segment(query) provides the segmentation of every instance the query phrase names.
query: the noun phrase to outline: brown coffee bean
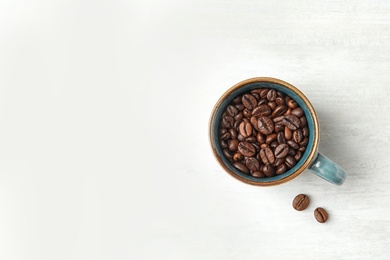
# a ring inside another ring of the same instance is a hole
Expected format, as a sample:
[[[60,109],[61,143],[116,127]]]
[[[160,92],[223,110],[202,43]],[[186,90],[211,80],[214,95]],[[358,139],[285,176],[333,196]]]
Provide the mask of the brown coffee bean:
[[[234,123],[233,127],[237,132],[239,128],[239,126],[243,120],[239,120],[235,122]]]
[[[255,147],[250,143],[248,142],[240,142],[238,146],[238,151],[245,156],[250,157],[254,155],[256,151]]]
[[[261,144],[265,143],[265,140],[264,135],[259,132],[258,132],[256,136],[257,141]]]
[[[292,155],[288,155],[285,159],[285,163],[288,168],[291,168],[296,165],[296,161],[294,157]]]
[[[258,101],[258,106],[262,105],[266,105],[268,102],[269,101],[265,98],[263,98]]]
[[[328,219],[328,214],[325,209],[324,209],[320,207],[319,207],[315,209],[314,214],[315,217],[317,221],[321,223],[325,223]]]
[[[271,134],[266,137],[266,142],[267,144],[271,144],[273,142],[277,139],[277,135],[275,134]]]
[[[279,166],[284,163],[285,159],[283,158],[276,158],[274,163],[273,166],[277,166],[275,167]]]
[[[269,102],[267,103],[269,107],[273,110],[277,107],[277,106],[276,102],[272,101],[273,102]]]
[[[239,140],[235,139],[231,140],[228,140],[228,149],[231,151],[236,151],[238,148]]]
[[[237,104],[241,104],[241,97],[239,96],[235,98],[234,98],[232,103],[236,105]]]
[[[237,135],[238,135],[236,130],[234,128],[230,128],[232,129],[228,129],[230,130],[228,131],[232,139],[237,139]]]
[[[223,152],[224,156],[228,159],[232,159],[233,157],[233,155],[228,149],[224,149]]]
[[[259,94],[260,96],[260,94],[263,89],[254,89],[249,92],[252,94]]]
[[[300,146],[298,150],[298,151],[303,152],[305,151],[306,147],[304,146]]]
[[[294,115],[287,115],[289,116],[285,116],[283,120],[284,125],[288,127],[289,129],[294,130],[298,129],[301,125],[301,120],[300,122],[299,118]]]
[[[243,119],[243,114],[244,113],[240,112],[233,118],[237,121]]]
[[[262,178],[267,177],[262,171],[255,171],[251,173],[252,176],[258,178]]]
[[[303,108],[298,107],[294,109],[291,111],[291,114],[296,116],[299,117],[303,116],[304,112],[302,109]]]
[[[222,119],[222,126],[226,128],[230,128],[233,127],[234,122],[234,118],[230,116],[226,115],[228,116],[224,116]]]
[[[244,142],[246,138],[240,134],[238,134],[237,139],[242,142],[243,140]]]
[[[222,135],[228,132],[229,131],[225,128],[220,128],[219,130],[219,134]]]
[[[261,105],[253,109],[252,114],[252,115],[257,117],[266,116],[270,115],[272,111],[271,112],[271,108],[268,105],[264,104],[262,105]]]
[[[238,110],[239,111],[243,111],[245,107],[241,102],[240,104],[236,104],[235,106]]]
[[[261,149],[259,143],[258,142],[255,142],[251,143],[255,148],[256,149],[256,153],[258,153],[260,150]]]
[[[227,132],[221,135],[220,136],[221,139],[223,140],[227,140],[231,138],[231,136],[229,132]]]
[[[260,145],[261,149],[263,149],[269,147],[269,145],[265,143],[264,143]]]
[[[276,123],[282,122],[284,118],[284,114],[283,116],[280,116],[273,118],[273,122]]]
[[[247,118],[249,118],[253,115],[252,114],[251,110],[250,110],[246,108],[243,110],[243,116]]]
[[[226,110],[227,114],[233,117],[234,117],[239,113],[238,109],[234,106],[233,105],[229,105]]]
[[[291,114],[292,110],[293,109],[289,108],[288,109],[285,113],[284,115],[286,116]]]
[[[277,95],[275,90],[274,89],[270,89],[267,94],[267,99],[270,101],[274,101],[276,99]]]
[[[294,149],[298,149],[299,147],[299,146],[295,141],[291,140],[287,141],[287,143],[290,147]]]
[[[283,132],[285,127],[283,124],[277,123],[276,123],[274,127],[275,129],[274,128],[275,133]]]
[[[244,94],[246,95],[243,95],[242,99],[242,103],[247,109],[251,110],[257,106],[257,101],[255,97],[253,95],[249,94]]]
[[[254,96],[256,99],[257,100],[261,99],[260,98],[260,95],[257,93],[251,93],[253,97]]]
[[[285,144],[286,142],[285,137],[284,139],[284,134],[283,132],[279,132],[277,135],[277,140],[279,144]]]
[[[276,171],[276,175],[279,175],[285,173],[287,170],[287,168],[285,164],[280,164],[282,165],[277,166]]]
[[[289,155],[294,156],[296,155],[296,150],[292,149],[289,150]]]
[[[261,159],[264,164],[273,164],[275,160],[275,159],[274,155],[272,151],[269,147],[266,147],[260,150],[260,155]]]
[[[279,144],[277,141],[275,141],[271,143],[270,146],[272,149],[276,148]]]
[[[262,171],[263,169],[263,173],[268,177],[271,177],[275,175],[275,169],[272,165],[266,164],[268,165],[264,165]]]
[[[245,141],[252,143],[255,143],[257,140],[255,136],[249,136],[251,137],[247,137]]]
[[[284,105],[285,103],[285,101],[283,97],[277,97],[275,100],[275,101],[277,104],[278,105]]]
[[[234,162],[233,165],[235,168],[244,173],[247,174],[249,173],[249,169],[243,164],[239,162]]]
[[[251,171],[258,171],[260,167],[260,164],[258,160],[253,157],[250,157],[246,159],[245,162],[246,167]]]
[[[303,134],[301,129],[298,129],[294,131],[293,134],[293,139],[296,143],[300,143],[303,139]]]
[[[223,149],[228,148],[228,144],[227,141],[223,140],[222,141],[221,139],[220,144]]]
[[[304,137],[308,137],[309,133],[309,131],[307,127],[304,127],[302,130],[303,135]]]
[[[305,137],[302,142],[298,143],[302,146],[306,146],[308,143],[308,139],[309,138]]]
[[[296,108],[298,105],[298,104],[294,99],[293,101],[292,99],[287,102],[288,107],[290,107],[292,109]]]
[[[239,128],[239,132],[242,136],[246,138],[252,135],[252,130],[253,132],[252,125],[250,122],[243,121],[240,125]]]
[[[291,140],[292,138],[292,131],[287,127],[285,127],[284,130],[284,136],[286,140]]]
[[[262,116],[264,117],[260,117],[258,121],[258,125],[259,131],[263,134],[267,134],[265,135],[271,134],[274,130],[274,124],[272,120],[268,117]]]
[[[294,199],[292,203],[293,208],[298,211],[301,211],[307,208],[310,203],[310,200],[308,196],[304,194],[298,194]]]
[[[287,144],[282,144],[278,145],[275,149],[275,157],[278,158],[283,158],[287,156],[289,152],[290,149],[289,148]]]
[[[297,162],[301,159],[302,155],[302,152],[298,150],[295,155],[294,157]]]
[[[285,94],[284,93],[280,91],[276,91],[278,97],[280,97],[284,98],[285,96]]]
[[[271,115],[271,117],[278,117],[284,114],[287,110],[288,109],[287,106],[283,105],[280,105],[276,107],[273,111]]]
[[[240,161],[245,157],[240,153],[238,152],[234,154],[233,157],[233,161]]]
[[[306,117],[302,117],[300,118],[301,126],[302,127],[308,126],[307,125],[307,121]]]
[[[266,98],[269,91],[269,89],[262,89],[262,91],[260,93],[260,97],[262,98]]]

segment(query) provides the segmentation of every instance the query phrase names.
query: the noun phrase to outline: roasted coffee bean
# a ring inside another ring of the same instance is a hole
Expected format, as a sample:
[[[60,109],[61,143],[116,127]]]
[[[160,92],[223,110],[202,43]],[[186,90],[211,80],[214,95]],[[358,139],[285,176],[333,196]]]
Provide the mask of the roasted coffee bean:
[[[303,139],[303,134],[301,129],[298,129],[294,131],[293,134],[293,139],[296,143],[300,143]]]
[[[276,175],[279,175],[285,173],[287,169],[287,166],[283,163],[284,164],[279,164],[281,165],[277,166],[276,172]]]
[[[288,155],[285,159],[285,163],[288,168],[291,168],[296,165],[296,161],[294,157],[290,155]]]
[[[233,161],[240,161],[244,158],[242,154],[238,152],[234,154],[233,157]]]
[[[258,160],[253,157],[250,157],[246,159],[245,162],[246,167],[251,171],[258,171],[260,167],[260,164]]]
[[[263,89],[254,89],[249,92],[252,94],[259,94],[260,96],[260,94]]]
[[[272,120],[268,117],[262,116],[264,117],[260,117],[258,121],[258,125],[259,131],[263,134],[267,134],[265,135],[271,134],[274,130],[274,124]]]
[[[237,139],[242,142],[243,140],[244,142],[246,138],[240,134],[238,134]]]
[[[276,107],[273,111],[271,115],[273,118],[283,115],[287,110],[288,109],[287,106],[283,105],[280,105]]]
[[[258,132],[256,136],[257,141],[261,144],[265,143],[265,139],[264,135],[259,132]]]
[[[284,125],[288,127],[289,129],[294,130],[298,129],[301,125],[301,120],[300,122],[299,118],[294,115],[287,115],[289,116],[285,116],[283,120]]]
[[[244,94],[246,95],[243,95],[242,99],[242,103],[247,109],[251,110],[257,106],[257,101],[255,97],[253,95],[249,94]]]
[[[222,119],[222,126],[226,128],[230,128],[233,127],[234,123],[234,118],[230,116],[226,115],[228,116],[224,116]]]
[[[291,111],[291,114],[297,116],[297,117],[301,117],[304,113],[305,112],[301,109],[303,108],[298,107],[294,109]]]
[[[265,143],[264,143],[260,145],[261,149],[263,149],[267,147],[269,147],[269,145]]]
[[[285,159],[283,158],[276,158],[274,163],[273,166],[277,166],[276,167],[284,163]]]
[[[229,132],[227,132],[223,134],[219,137],[223,140],[227,140],[231,138],[231,136]]]
[[[224,149],[223,152],[224,156],[228,159],[232,159],[233,157],[233,155],[228,149]]]
[[[276,91],[274,89],[270,89],[267,94],[267,99],[270,101],[274,101],[276,99],[277,95]]]
[[[302,155],[302,152],[298,150],[295,155],[294,157],[297,162],[301,159]]]
[[[243,114],[244,113],[240,112],[233,118],[237,121],[243,119]]]
[[[328,214],[325,209],[324,209],[320,207],[319,207],[315,209],[314,214],[315,217],[318,222],[323,223],[327,221],[328,219]]]
[[[269,101],[265,98],[261,98],[258,102],[258,106],[262,105],[266,105]]]
[[[276,102],[272,101],[273,102],[268,102],[268,105],[273,111],[277,106]]]
[[[220,144],[223,149],[228,148],[228,144],[227,141],[223,140],[222,141],[221,139]]]
[[[255,130],[258,131],[259,131],[258,124],[258,117],[254,116],[253,115],[250,119],[250,122]]]
[[[245,156],[250,157],[254,155],[256,151],[255,147],[250,143],[248,142],[240,142],[238,146],[238,148],[239,152]]]
[[[239,126],[243,120],[239,120],[235,122],[234,123],[233,127],[237,132],[239,128]]]
[[[290,149],[288,154],[294,156],[296,155],[296,150],[292,149]]]
[[[273,117],[273,122],[276,123],[282,122],[284,118],[284,116],[279,116],[274,118]]]
[[[219,134],[222,135],[228,132],[229,131],[225,128],[220,128],[219,130]]]
[[[258,153],[260,150],[261,149],[259,143],[258,142],[255,142],[251,143],[255,148],[256,149],[256,153]]]
[[[284,136],[286,140],[291,140],[292,138],[292,131],[287,127],[285,127],[284,132]]]
[[[294,149],[298,149],[299,147],[299,146],[295,141],[291,140],[287,141],[287,143],[290,147]]]
[[[298,105],[298,104],[294,99],[293,101],[292,99],[287,102],[288,107],[290,107],[292,109],[296,108]]]
[[[247,137],[245,141],[252,143],[258,142],[257,141],[257,140],[255,136],[251,136]]]
[[[310,200],[308,196],[304,194],[298,194],[294,199],[292,203],[293,208],[298,211],[301,211],[307,208],[310,202]]]
[[[239,113],[238,109],[234,106],[233,105],[229,105],[226,110],[227,114],[233,117],[234,117]]]
[[[262,171],[263,169],[263,173],[268,177],[271,177],[275,175],[275,169],[272,165],[266,164],[268,165],[264,165]]]
[[[253,109],[252,116],[260,117],[262,116],[266,116],[270,115],[272,111],[271,112],[271,108],[268,105],[264,104],[262,105],[261,105]]]
[[[228,129],[230,130],[228,131],[232,139],[237,139],[237,135],[238,135],[236,130],[234,128],[230,128],[232,129]]]
[[[275,127],[274,132],[275,130],[275,133],[283,132],[285,127],[283,124],[277,123],[276,123],[274,127]]]
[[[286,116],[291,114],[292,110],[291,108],[288,108],[284,115]]]
[[[252,114],[251,110],[250,110],[246,108],[243,110],[243,116],[247,118],[249,118],[253,115]]]
[[[254,96],[256,99],[257,100],[261,99],[260,98],[260,95],[257,93],[251,93],[253,97]]]
[[[269,147],[266,147],[260,150],[260,155],[261,159],[264,164],[273,164],[275,160],[275,159],[274,155],[272,151]]]
[[[275,101],[277,105],[284,105],[285,103],[285,102],[284,98],[279,96],[279,97],[276,98]]]
[[[302,117],[300,118],[301,126],[302,127],[308,126],[307,125],[307,121],[306,117]]]
[[[263,89],[260,93],[260,97],[262,98],[266,98],[269,91],[269,89]]]
[[[243,164],[239,162],[234,162],[233,165],[235,168],[244,173],[247,174],[249,173],[249,169]]]
[[[308,143],[308,139],[309,138],[305,137],[302,142],[298,143],[302,146],[306,146]]]
[[[271,144],[273,142],[277,139],[277,134],[271,134],[266,137],[266,142],[267,144]]]
[[[290,149],[289,148],[287,144],[282,144],[278,145],[275,149],[275,157],[278,158],[283,158],[287,156],[289,152]]]
[[[275,141],[271,143],[270,146],[272,149],[276,148],[279,144],[277,141]]]
[[[243,121],[240,125],[239,128],[239,132],[242,136],[246,138],[252,135],[252,130],[253,132],[252,125],[250,122]]]
[[[277,135],[277,140],[279,144],[285,144],[286,142],[285,137],[284,139],[284,134],[283,132],[279,132]]]
[[[306,147],[304,146],[300,146],[298,150],[298,151],[303,152],[305,151]]]
[[[235,105],[238,110],[239,111],[243,111],[245,107],[242,103]]]
[[[236,151],[238,148],[239,141],[236,139],[232,139],[234,140],[229,140],[228,143],[228,149],[231,151]]]
[[[254,177],[258,178],[262,178],[267,177],[262,171],[253,171],[255,172],[251,172],[251,175]]]
[[[307,126],[306,128],[305,126],[302,130],[303,135],[304,137],[308,137],[309,133]]]
[[[241,102],[241,97],[240,96],[235,98],[234,98],[232,103],[235,104],[240,104]]]
[[[285,94],[284,93],[280,91],[276,91],[278,97],[280,97],[284,98],[285,96]]]

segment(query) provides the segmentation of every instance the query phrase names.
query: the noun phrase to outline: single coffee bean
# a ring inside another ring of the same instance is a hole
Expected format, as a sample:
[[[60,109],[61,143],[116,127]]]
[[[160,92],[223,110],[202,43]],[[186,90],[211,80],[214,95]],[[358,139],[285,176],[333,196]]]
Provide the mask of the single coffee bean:
[[[296,108],[298,105],[298,104],[294,99],[293,101],[292,99],[287,102],[288,107],[290,107],[292,109]]]
[[[238,152],[234,154],[233,157],[233,161],[240,161],[244,158],[242,154]]]
[[[237,121],[243,119],[243,114],[244,113],[240,112],[233,118]]]
[[[235,105],[238,110],[239,111],[243,111],[245,107],[242,103]]]
[[[272,151],[269,147],[266,147],[260,150],[260,155],[261,159],[264,164],[273,164],[275,160],[275,159],[274,155]]]
[[[279,165],[278,164],[276,171],[276,175],[279,175],[285,173],[287,169],[287,167],[284,163]]]
[[[237,132],[239,130],[239,126],[243,120],[237,120],[239,121],[235,121],[233,127]]]
[[[231,136],[229,132],[227,132],[223,134],[219,137],[223,140],[227,140],[231,138]]]
[[[267,177],[271,177],[275,175],[275,169],[272,165],[266,164],[268,165],[264,165],[263,168],[263,172]]]
[[[249,92],[252,94],[259,94],[260,96],[260,94],[263,89],[254,89]]]
[[[298,211],[301,211],[307,208],[310,202],[310,200],[308,196],[304,194],[298,194],[294,199],[292,203],[293,208]]]
[[[219,130],[219,134],[222,135],[228,132],[229,131],[225,128],[220,128]]]
[[[287,143],[290,147],[294,149],[298,149],[299,147],[299,146],[295,141],[291,140],[287,141]]]
[[[299,118],[294,115],[287,115],[289,116],[285,116],[283,120],[284,125],[286,125],[289,129],[294,130],[298,129],[301,125],[301,122]]]
[[[233,165],[235,168],[244,173],[247,174],[249,173],[249,169],[243,164],[239,162],[234,162]]]
[[[292,149],[289,150],[289,155],[295,156],[296,154],[296,150]]]
[[[224,149],[223,152],[224,156],[228,159],[232,159],[233,157],[233,155],[228,149]]]
[[[253,142],[254,144],[257,140],[255,136],[249,136],[251,137],[247,137],[245,141],[252,143],[253,146]]]
[[[302,152],[298,150],[295,155],[294,157],[297,162],[301,159],[302,155]]]
[[[255,147],[250,143],[248,142],[240,142],[238,146],[238,151],[245,156],[250,157],[254,155],[256,151]]]
[[[246,95],[243,95],[242,99],[242,103],[247,109],[251,110],[257,106],[257,101],[255,97],[253,95],[249,94],[244,94]]]
[[[276,91],[278,97],[280,97],[284,98],[285,96],[285,94],[284,93],[280,91]]]
[[[277,140],[279,144],[285,144],[286,142],[285,137],[284,139],[284,134],[283,132],[279,132],[277,135]]]
[[[246,138],[240,134],[238,134],[237,139],[242,142],[243,140],[244,142]]]
[[[298,150],[298,151],[303,152],[305,151],[306,147],[304,146],[300,146]]]
[[[278,158],[283,158],[287,156],[289,152],[290,149],[289,148],[287,144],[282,144],[278,145],[275,149],[275,157]]]
[[[302,117],[300,118],[301,126],[302,127],[308,126],[307,125],[307,121],[306,117]]]
[[[262,105],[266,105],[268,102],[269,101],[265,98],[261,98],[258,102],[258,106]]]
[[[256,149],[256,153],[258,153],[260,150],[261,149],[259,143],[258,142],[255,142],[251,143],[255,148]]]
[[[285,103],[285,102],[284,98],[279,96],[279,97],[276,98],[275,101],[277,104],[278,105],[284,105]]]
[[[303,134],[301,129],[298,129],[294,131],[293,134],[293,139],[296,143],[300,143],[303,139]]]
[[[259,131],[263,134],[267,134],[265,135],[271,134],[274,130],[274,124],[272,120],[268,117],[262,116],[264,117],[260,117],[258,121],[258,125]]]
[[[230,128],[233,127],[234,122],[234,118],[230,116],[226,115],[228,116],[224,116],[222,119],[222,126],[226,128]]]
[[[273,111],[277,106],[276,102],[272,101],[273,102],[268,102],[268,105]]]
[[[220,144],[223,149],[228,148],[228,144],[227,141],[223,140],[222,141],[221,139]]]
[[[273,118],[273,122],[276,123],[282,122],[284,118],[284,114],[283,116],[280,116]]]
[[[328,214],[325,209],[324,209],[320,207],[319,207],[314,210],[314,215],[317,221],[321,223],[325,223],[328,219]]]
[[[250,157],[246,159],[245,162],[246,167],[251,171],[258,171],[260,167],[260,164],[258,160],[253,157]]]
[[[271,134],[266,137],[266,142],[267,144],[271,144],[273,142],[277,139],[277,134]]]
[[[276,158],[274,163],[273,166],[277,166],[275,167],[279,166],[284,163],[285,159],[283,158]]]
[[[267,177],[262,171],[253,171],[255,172],[251,172],[251,175],[254,177],[258,178],[262,178]]]
[[[291,111],[291,114],[296,116],[299,117],[303,116],[304,112],[302,109],[303,108],[298,107],[294,109]]]
[[[280,105],[276,107],[273,111],[271,115],[271,117],[278,117],[282,115],[287,111],[288,107],[284,105]]]
[[[291,114],[292,110],[291,108],[288,108],[284,115],[286,116]]]
[[[263,89],[260,93],[260,97],[262,98],[266,98],[269,91],[269,89]]]
[[[257,141],[261,144],[265,143],[265,139],[264,135],[259,132],[258,132],[256,136]]]
[[[253,109],[252,114],[252,115],[257,117],[266,116],[270,115],[272,111],[271,112],[271,108],[268,105],[264,104],[262,105],[261,105]]]
[[[264,143],[260,145],[261,149],[263,149],[269,147],[269,145],[265,143]]]
[[[246,108],[243,110],[243,113],[244,117],[249,118],[253,115],[252,114],[251,110],[250,110]]]
[[[277,133],[284,131],[285,126],[283,124],[277,123],[276,123],[274,127],[275,129],[273,130]]]
[[[291,140],[292,138],[292,131],[287,127],[285,127],[284,132],[284,136],[286,140]]]
[[[306,137],[305,137],[302,142],[298,143],[302,146],[306,146],[308,142],[308,138]]]
[[[230,128],[232,129],[228,129],[230,130],[228,131],[232,139],[237,139],[237,135],[238,135],[236,130],[234,128]]]
[[[291,168],[296,165],[296,161],[294,157],[290,155],[288,155],[285,159],[285,163],[288,168]]]
[[[233,99],[233,104],[237,105],[235,104],[241,104],[241,97],[240,96]]]
[[[246,138],[252,135],[252,130],[253,132],[252,125],[250,122],[243,121],[240,125],[239,128],[239,132],[242,136]]]
[[[239,112],[238,109],[234,106],[233,105],[229,105],[226,110],[228,115],[233,116],[231,117],[235,117]]]
[[[276,99],[277,95],[276,91],[274,89],[270,89],[267,94],[267,99],[270,101],[274,101]]]
[[[256,99],[257,100],[261,99],[260,98],[260,95],[257,93],[251,93],[253,97],[254,96]]]
[[[231,151],[236,151],[238,148],[239,140],[235,139],[231,140],[229,140],[228,143],[228,149]]]
[[[305,126],[302,130],[303,135],[304,137],[308,137],[309,133],[307,126],[306,128]]]
[[[273,141],[270,145],[271,148],[274,149],[280,144],[276,141]]]

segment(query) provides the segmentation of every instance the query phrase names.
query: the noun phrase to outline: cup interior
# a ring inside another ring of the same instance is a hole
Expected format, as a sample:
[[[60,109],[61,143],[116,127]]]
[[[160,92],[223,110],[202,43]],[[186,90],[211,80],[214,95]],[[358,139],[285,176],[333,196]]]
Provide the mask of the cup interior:
[[[222,163],[225,169],[231,174],[239,179],[257,185],[269,185],[281,183],[285,179],[290,177],[300,169],[299,173],[303,171],[302,167],[307,168],[308,164],[307,161],[312,152],[317,146],[315,140],[318,133],[313,132],[319,127],[314,127],[317,120],[314,119],[309,107],[313,110],[310,104],[309,105],[300,97],[304,95],[298,90],[290,86],[288,87],[275,82],[263,82],[259,81],[257,82],[252,82],[233,88],[227,91],[228,95],[217,103],[217,107],[215,109],[210,123],[211,131],[211,141],[218,160]],[[232,164],[227,160],[223,154],[223,150],[219,141],[218,131],[220,127],[222,115],[226,108],[232,101],[236,97],[249,91],[257,88],[271,88],[280,91],[294,99],[304,111],[307,121],[307,126],[309,130],[308,144],[301,158],[296,165],[284,173],[283,174],[265,178],[256,178],[250,175],[245,174],[234,168]]]

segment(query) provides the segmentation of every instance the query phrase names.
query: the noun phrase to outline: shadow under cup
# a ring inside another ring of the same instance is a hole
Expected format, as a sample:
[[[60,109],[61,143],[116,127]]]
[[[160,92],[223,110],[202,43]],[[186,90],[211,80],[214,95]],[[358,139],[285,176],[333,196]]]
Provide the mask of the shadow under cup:
[[[317,154],[319,139],[319,131],[318,122],[313,108],[307,99],[298,89],[287,83],[279,80],[266,78],[263,82],[261,79],[250,79],[239,83],[226,92],[217,103],[212,115],[210,123],[210,137],[215,156],[228,173],[229,173],[234,177],[249,184],[266,186],[280,184],[293,179],[306,169],[315,158]],[[228,105],[238,96],[257,88],[269,88],[282,92],[296,101],[303,110],[307,120],[307,126],[309,130],[308,144],[301,158],[296,165],[281,175],[277,175],[272,177],[258,178],[243,173],[238,170],[227,160],[223,154],[223,150],[220,145],[219,136],[218,131],[220,127],[222,115]]]

